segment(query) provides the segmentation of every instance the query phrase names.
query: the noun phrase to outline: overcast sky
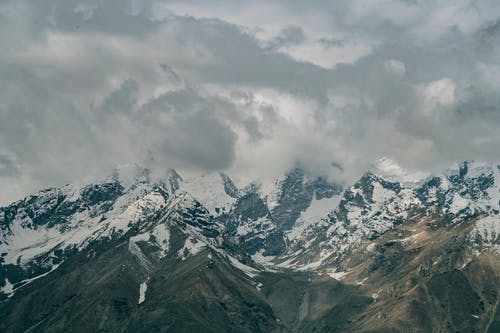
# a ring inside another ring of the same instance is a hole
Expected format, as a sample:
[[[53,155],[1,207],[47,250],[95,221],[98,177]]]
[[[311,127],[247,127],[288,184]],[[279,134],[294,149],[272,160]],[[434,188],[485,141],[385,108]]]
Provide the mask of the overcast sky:
[[[0,6],[0,203],[5,203],[44,187],[64,184],[107,172],[119,164],[138,163],[161,173],[169,167],[200,172],[222,170],[241,179],[273,176],[294,165],[300,165],[313,173],[327,174],[342,181],[356,176],[380,157],[389,157],[408,168],[416,170],[432,170],[459,160],[498,161],[500,141],[500,1],[467,1],[402,0],[330,1],[118,1],[43,1],[2,0]]]

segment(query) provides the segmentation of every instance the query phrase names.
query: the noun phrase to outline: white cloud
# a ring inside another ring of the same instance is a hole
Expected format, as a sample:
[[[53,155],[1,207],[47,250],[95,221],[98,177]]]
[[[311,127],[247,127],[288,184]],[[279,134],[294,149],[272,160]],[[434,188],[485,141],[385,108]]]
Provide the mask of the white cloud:
[[[448,78],[444,78],[422,85],[420,88],[423,101],[423,111],[426,115],[430,115],[441,112],[444,110],[448,110],[455,105],[457,101],[456,90],[456,85],[454,81]]]

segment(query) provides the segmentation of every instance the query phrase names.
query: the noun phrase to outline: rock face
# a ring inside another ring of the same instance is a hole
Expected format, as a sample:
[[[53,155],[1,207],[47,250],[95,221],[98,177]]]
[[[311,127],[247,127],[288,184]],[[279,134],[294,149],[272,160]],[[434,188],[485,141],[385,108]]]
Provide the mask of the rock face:
[[[341,186],[294,169],[266,187],[257,182],[239,189],[227,175],[218,172],[187,180],[172,170],[164,181],[153,182],[147,170],[134,166],[117,169],[110,177],[85,186],[70,185],[40,192],[0,209],[0,331],[5,332],[126,332],[407,332],[500,332],[500,166],[465,161],[439,175],[408,174],[388,160],[383,160],[351,186]]]

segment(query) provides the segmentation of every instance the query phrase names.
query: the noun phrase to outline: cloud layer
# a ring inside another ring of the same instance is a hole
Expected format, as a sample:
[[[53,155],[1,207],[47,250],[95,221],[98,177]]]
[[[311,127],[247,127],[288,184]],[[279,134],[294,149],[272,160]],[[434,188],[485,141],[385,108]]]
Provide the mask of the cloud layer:
[[[243,180],[259,177],[271,177],[299,163],[312,173],[326,174],[341,181],[355,177],[377,158],[387,156],[412,169],[427,170],[465,159],[497,160],[500,141],[500,14],[500,4],[496,1],[457,1],[450,3],[430,1],[386,0],[321,2],[207,1],[3,1],[0,5],[0,201],[5,203],[42,187],[53,186],[104,173],[117,164],[136,163],[147,165],[160,173],[171,167],[197,172],[223,170]]]

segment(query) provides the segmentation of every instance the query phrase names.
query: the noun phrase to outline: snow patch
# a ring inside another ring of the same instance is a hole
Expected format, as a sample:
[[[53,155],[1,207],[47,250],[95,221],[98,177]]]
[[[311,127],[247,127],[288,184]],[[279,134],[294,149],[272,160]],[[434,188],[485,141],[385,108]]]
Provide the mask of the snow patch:
[[[461,196],[457,193],[454,196],[450,205],[449,211],[454,214],[456,214],[468,207],[469,203],[469,201]]]
[[[363,285],[368,279],[368,277],[365,278],[357,282],[356,285]]]
[[[485,245],[492,245],[500,241],[500,216],[488,216],[477,220],[470,234],[471,240],[476,241],[481,241]]]
[[[139,295],[138,304],[144,303],[146,294],[147,288],[147,281],[146,281],[142,283],[141,283],[139,287]]]
[[[168,252],[169,248],[170,232],[167,225],[165,224],[158,224],[153,230],[151,234],[155,239],[155,244],[159,247],[160,251],[160,258],[163,258]]]
[[[128,249],[130,253],[136,257],[141,265],[145,267],[146,269],[150,269],[152,265],[150,261],[142,251],[138,245],[136,244],[139,242],[145,242],[149,240],[151,236],[147,233],[143,233],[129,238]]]
[[[329,213],[336,209],[339,203],[342,198],[340,195],[335,195],[330,198],[317,199],[315,193],[310,205],[306,210],[302,212],[300,216],[295,223],[294,227],[287,233],[288,240],[292,240],[298,238],[307,228],[316,223],[327,217]]]
[[[326,274],[330,276],[332,278],[338,280],[342,280],[345,276],[349,274],[349,273],[350,272],[346,271],[341,272],[343,271],[338,272],[335,270],[331,271],[327,271]]]
[[[256,277],[259,273],[259,271],[253,268],[242,263],[232,256],[226,255],[232,265],[233,266],[241,271],[251,278],[252,278]]]
[[[9,278],[5,278],[5,285],[2,287],[1,292],[7,295],[8,295],[9,299],[11,297],[14,291],[13,285],[12,285],[8,279]]]
[[[275,256],[264,256],[263,254],[264,250],[260,250],[253,255],[251,257],[254,262],[260,264],[264,266],[273,266],[273,260],[277,257]]]
[[[187,257],[192,256],[197,254],[207,247],[207,244],[199,240],[194,239],[190,238],[187,238],[185,242],[183,247],[178,251],[178,257],[182,259],[180,260],[185,260]]]

